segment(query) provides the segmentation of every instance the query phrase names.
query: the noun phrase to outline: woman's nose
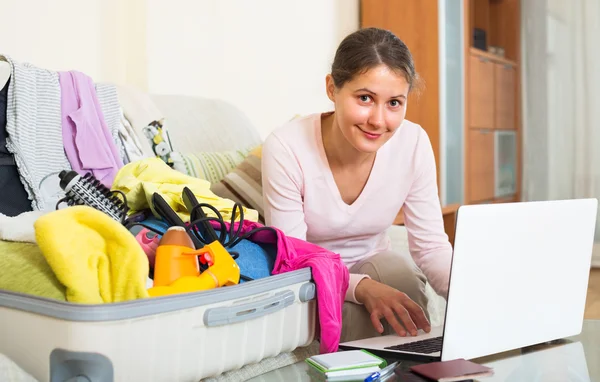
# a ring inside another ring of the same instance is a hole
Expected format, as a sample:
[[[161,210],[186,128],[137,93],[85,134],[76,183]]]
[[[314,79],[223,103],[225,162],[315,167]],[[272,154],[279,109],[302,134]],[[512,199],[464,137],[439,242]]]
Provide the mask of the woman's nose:
[[[377,107],[376,105],[371,111],[371,113],[369,117],[369,124],[378,129],[379,129],[385,126],[384,117],[384,112],[382,107]]]

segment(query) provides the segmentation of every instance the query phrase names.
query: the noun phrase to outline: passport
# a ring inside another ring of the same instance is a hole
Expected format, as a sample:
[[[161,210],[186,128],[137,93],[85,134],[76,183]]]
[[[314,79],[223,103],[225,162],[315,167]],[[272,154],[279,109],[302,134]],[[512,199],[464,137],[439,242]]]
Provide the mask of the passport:
[[[493,376],[493,369],[464,359],[455,359],[457,360],[435,362],[413,366],[409,369],[414,373],[421,375],[435,381],[444,382],[450,382],[461,381],[489,376]]]

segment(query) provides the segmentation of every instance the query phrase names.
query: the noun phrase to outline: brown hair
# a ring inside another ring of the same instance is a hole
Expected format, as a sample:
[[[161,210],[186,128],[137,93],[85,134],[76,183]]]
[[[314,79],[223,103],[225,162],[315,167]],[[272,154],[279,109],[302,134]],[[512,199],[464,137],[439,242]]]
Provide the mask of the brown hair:
[[[413,58],[406,44],[390,31],[377,28],[364,28],[346,36],[337,49],[331,70],[331,74],[336,87],[340,88],[357,75],[365,72],[372,68],[382,64],[404,75],[411,91],[417,85],[420,80],[415,68]]]

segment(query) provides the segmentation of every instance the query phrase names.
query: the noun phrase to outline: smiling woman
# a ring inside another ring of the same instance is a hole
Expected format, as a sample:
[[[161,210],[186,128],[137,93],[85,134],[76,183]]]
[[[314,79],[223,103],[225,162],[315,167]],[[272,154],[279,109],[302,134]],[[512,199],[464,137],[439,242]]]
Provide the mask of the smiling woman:
[[[368,27],[348,35],[338,47],[330,74],[326,76],[325,90],[335,110],[310,115],[290,122],[271,133],[263,145],[262,161],[265,222],[280,229],[290,236],[309,241],[340,255],[350,272],[350,281],[343,309],[342,342],[395,332],[401,335],[416,335],[418,329],[429,331],[425,285],[427,278],[438,294],[446,297],[452,250],[444,229],[437,187],[435,159],[429,138],[420,126],[405,119],[409,94],[417,84],[418,78],[410,52],[404,43],[390,31]],[[391,250],[386,232],[402,207],[411,254],[418,268]]]

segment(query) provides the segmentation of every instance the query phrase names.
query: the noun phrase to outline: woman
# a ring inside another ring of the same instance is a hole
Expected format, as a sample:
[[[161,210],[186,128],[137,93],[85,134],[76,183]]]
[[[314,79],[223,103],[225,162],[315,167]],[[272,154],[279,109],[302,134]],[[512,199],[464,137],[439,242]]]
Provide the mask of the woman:
[[[342,342],[396,332],[399,336],[416,335],[418,330],[431,331],[426,311],[425,275],[437,293],[445,297],[447,293],[452,248],[444,231],[436,178],[435,160],[428,136],[420,126],[405,119],[409,92],[414,88],[418,79],[411,54],[405,44],[391,32],[375,28],[366,28],[351,34],[344,39],[337,50],[330,74],[326,78],[326,93],[334,105],[334,111],[316,114],[294,120],[275,130],[265,141],[262,155],[264,204],[266,224],[277,227],[288,235],[312,242],[340,255],[350,271],[350,283],[343,309]],[[390,250],[390,242],[386,232],[402,207],[414,264]]]

